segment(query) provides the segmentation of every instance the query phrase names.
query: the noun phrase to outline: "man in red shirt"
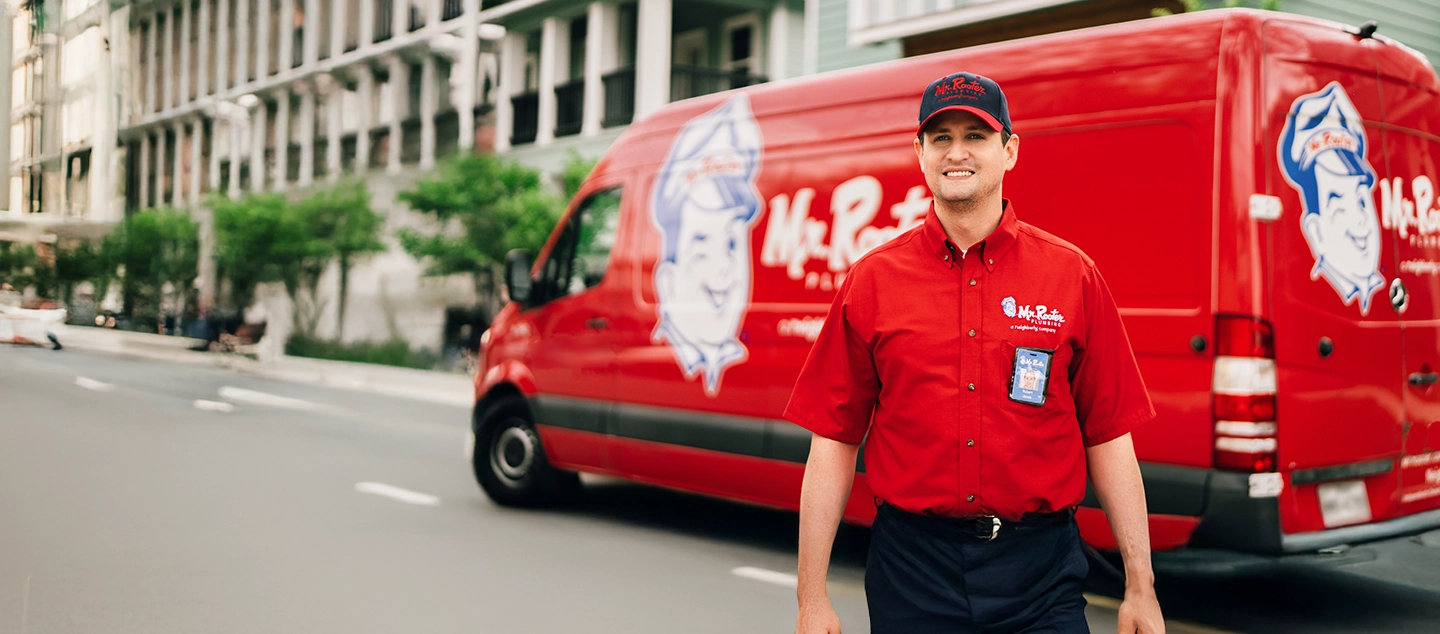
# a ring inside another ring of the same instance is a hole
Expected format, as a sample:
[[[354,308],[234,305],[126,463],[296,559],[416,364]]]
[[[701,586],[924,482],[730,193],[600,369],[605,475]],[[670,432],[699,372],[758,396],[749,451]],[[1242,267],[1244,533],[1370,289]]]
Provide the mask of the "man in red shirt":
[[[1164,624],[1153,587],[1145,499],[1129,432],[1155,416],[1112,297],[1093,262],[1079,249],[1017,219],[1015,207],[1000,194],[1003,177],[1017,162],[1020,138],[1012,133],[1006,99],[995,81],[970,73],[957,73],[932,82],[922,99],[915,149],[934,202],[924,224],[877,248],[855,263],[840,290],[796,384],[784,417],[814,432],[802,490],[797,634],[841,631],[825,587],[831,547],[852,484],[859,444],[866,441],[866,477],[880,504],[865,574],[872,632],[1088,632],[1082,590],[1088,568],[1072,514],[1084,495],[1087,472],[1118,539],[1128,581],[1118,620],[1121,634],[1164,632]]]

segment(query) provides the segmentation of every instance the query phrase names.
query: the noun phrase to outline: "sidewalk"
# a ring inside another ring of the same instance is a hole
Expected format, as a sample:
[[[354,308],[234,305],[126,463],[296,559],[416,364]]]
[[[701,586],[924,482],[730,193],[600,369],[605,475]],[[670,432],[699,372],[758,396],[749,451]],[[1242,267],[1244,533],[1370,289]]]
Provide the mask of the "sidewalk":
[[[474,402],[474,386],[471,377],[461,374],[403,368],[382,365],[282,356],[267,362],[260,362],[241,355],[194,351],[189,348],[203,346],[204,340],[88,327],[64,326],[55,331],[64,347],[116,355],[175,363],[189,363],[230,369],[273,380],[318,385],[470,408]]]

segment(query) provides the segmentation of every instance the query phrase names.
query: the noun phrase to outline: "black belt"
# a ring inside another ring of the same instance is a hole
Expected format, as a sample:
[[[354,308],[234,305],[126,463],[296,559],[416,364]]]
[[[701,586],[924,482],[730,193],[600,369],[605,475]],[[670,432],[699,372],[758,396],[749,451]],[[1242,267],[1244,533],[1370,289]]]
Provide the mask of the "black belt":
[[[917,514],[909,512],[882,501],[880,505],[880,512],[887,512],[938,521],[956,528],[963,535],[984,541],[989,541],[1007,532],[1044,528],[1067,523],[1074,519],[1074,510],[1069,508],[1049,513],[1028,513],[1019,520],[1011,520],[988,515],[961,517],[953,517],[929,514]]]

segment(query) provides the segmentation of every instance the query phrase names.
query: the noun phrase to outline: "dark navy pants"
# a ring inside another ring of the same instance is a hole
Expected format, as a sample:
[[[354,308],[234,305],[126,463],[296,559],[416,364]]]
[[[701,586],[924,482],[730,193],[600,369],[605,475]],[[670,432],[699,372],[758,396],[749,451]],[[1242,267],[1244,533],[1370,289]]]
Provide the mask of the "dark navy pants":
[[[865,578],[872,634],[909,634],[913,633],[1060,634],[1089,633],[1082,593],[1088,568],[1074,520],[1031,528],[1003,531],[994,541],[984,541],[961,533],[959,528],[948,520],[907,513],[883,505],[873,527]]]

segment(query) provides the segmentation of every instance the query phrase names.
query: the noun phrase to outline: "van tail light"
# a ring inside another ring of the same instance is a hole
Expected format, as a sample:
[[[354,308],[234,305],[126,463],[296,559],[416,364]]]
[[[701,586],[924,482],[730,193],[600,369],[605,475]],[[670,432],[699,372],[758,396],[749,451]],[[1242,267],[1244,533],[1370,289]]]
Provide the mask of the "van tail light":
[[[1245,472],[1270,472],[1276,469],[1277,438],[1276,411],[1276,372],[1273,331],[1269,323],[1259,318],[1247,316],[1221,316],[1217,318],[1216,356],[1213,379],[1214,463],[1217,468]]]

